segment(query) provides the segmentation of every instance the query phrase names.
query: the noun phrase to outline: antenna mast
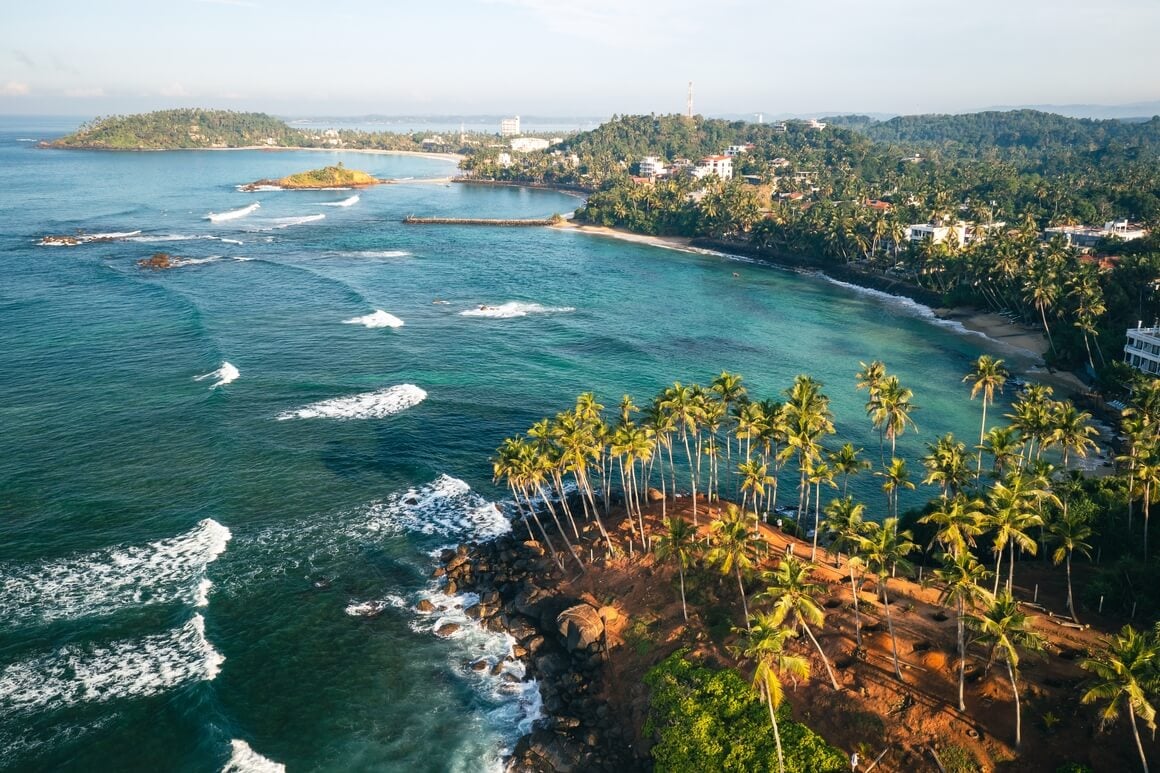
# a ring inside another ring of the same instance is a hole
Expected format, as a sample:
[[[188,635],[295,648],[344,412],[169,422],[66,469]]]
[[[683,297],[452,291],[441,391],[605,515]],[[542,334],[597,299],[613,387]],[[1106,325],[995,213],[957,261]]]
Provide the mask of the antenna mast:
[[[693,93],[693,81],[689,81],[688,84],[687,107],[687,117],[691,120],[694,114]]]

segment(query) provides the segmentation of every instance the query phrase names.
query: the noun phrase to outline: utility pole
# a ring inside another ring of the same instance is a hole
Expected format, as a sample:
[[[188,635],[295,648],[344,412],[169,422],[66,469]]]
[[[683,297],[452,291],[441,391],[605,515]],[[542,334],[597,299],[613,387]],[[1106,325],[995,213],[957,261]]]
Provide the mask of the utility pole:
[[[687,107],[687,118],[692,119],[694,114],[693,91],[693,81],[689,81],[688,84]]]

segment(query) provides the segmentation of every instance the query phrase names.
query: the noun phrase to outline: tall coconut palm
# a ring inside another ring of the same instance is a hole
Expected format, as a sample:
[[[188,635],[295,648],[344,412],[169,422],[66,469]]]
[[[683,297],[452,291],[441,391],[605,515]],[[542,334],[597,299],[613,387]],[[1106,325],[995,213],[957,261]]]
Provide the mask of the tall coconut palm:
[[[888,513],[897,520],[898,512],[898,499],[901,489],[913,490],[916,486],[910,479],[905,460],[893,457],[889,466],[876,474],[884,479],[882,487],[888,501]]]
[[[752,683],[766,701],[777,748],[779,773],[785,773],[784,757],[776,715],[777,711],[784,699],[783,678],[806,679],[809,675],[808,659],[786,652],[786,642],[794,636],[793,631],[772,620],[772,615],[764,614],[756,617],[751,625],[747,618],[747,627],[736,650],[743,659],[752,662],[755,667]]]
[[[699,457],[696,463],[689,443],[689,435],[698,433],[700,418],[700,405],[693,387],[685,386],[676,381],[673,386],[664,391],[664,406],[671,412],[674,422],[680,433],[686,452],[686,459],[688,464],[692,491],[692,509],[694,525],[698,525],[697,514],[697,480],[696,469],[699,465]]]
[[[731,571],[735,573],[742,602],[746,625],[749,626],[749,615],[744,583],[744,575],[752,570],[756,562],[754,555],[760,544],[760,539],[749,532],[743,512],[734,503],[728,503],[724,514],[710,525],[711,533],[711,546],[706,555],[706,561],[717,566],[722,575],[728,575]]]
[[[680,516],[673,516],[664,519],[665,532],[660,535],[655,547],[656,557],[659,562],[675,561],[679,572],[682,609],[684,620],[688,622],[684,575],[685,569],[691,566],[695,559],[697,547],[696,538],[696,530]]]
[[[816,600],[822,591],[822,587],[810,581],[811,566],[789,555],[781,558],[775,570],[762,572],[762,579],[768,587],[757,598],[771,602],[772,622],[781,625],[787,622],[792,630],[803,630],[821,657],[834,690],[841,690],[827,657],[810,626],[824,626],[825,613]]]
[[[909,414],[918,408],[910,402],[913,396],[912,390],[901,385],[897,376],[891,375],[883,379],[879,384],[876,407],[873,416],[876,425],[881,424],[885,437],[891,440],[892,458],[895,454],[897,438],[906,431],[907,426],[917,428]]]
[[[985,437],[981,445],[981,450],[992,457],[993,461],[991,471],[995,477],[1001,477],[1003,473],[1015,465],[1016,461],[1020,456],[1021,443],[1018,429],[1013,426],[999,426],[991,429]]]
[[[927,485],[939,485],[943,501],[954,495],[969,481],[969,471],[965,445],[954,438],[953,433],[947,433],[928,445],[928,454],[921,459],[927,473],[922,482]]]
[[[985,505],[980,499],[971,499],[961,493],[949,500],[943,500],[942,504],[929,514],[919,519],[919,523],[936,525],[937,529],[934,540],[944,547],[945,551],[956,557],[966,552],[976,544],[975,538],[983,533],[986,517],[983,511]]]
[[[1097,448],[1096,444],[1091,438],[1098,435],[1096,429],[1090,425],[1091,413],[1080,411],[1068,400],[1054,402],[1050,415],[1051,430],[1048,441],[1051,445],[1060,447],[1064,453],[1062,458],[1064,470],[1068,469],[1069,454],[1073,452],[1080,457],[1086,457],[1088,451]]]
[[[971,391],[970,395],[972,400],[982,391],[982,420],[979,441],[981,446],[986,433],[986,416],[988,403],[993,403],[996,391],[1001,393],[1009,375],[1003,364],[1003,360],[994,358],[989,355],[981,355],[975,363],[971,372],[964,376],[963,382],[971,382]],[[982,453],[980,449],[979,456],[977,477],[981,476],[981,467]]]
[[[834,472],[828,465],[820,460],[810,466],[808,474],[808,482],[815,487],[815,521],[813,530],[810,562],[816,561],[816,556],[821,525],[820,516],[821,516],[820,493],[823,484],[836,488],[833,482]]]
[[[873,426],[879,433],[881,462],[885,466],[884,445],[884,425],[880,420],[878,412],[880,387],[886,376],[886,365],[881,361],[875,360],[868,364],[860,361],[862,369],[855,374],[856,389],[867,389],[868,397],[865,407],[867,416],[871,418]]]
[[[747,400],[747,390],[743,383],[742,375],[723,371],[710,384],[710,389],[723,406],[725,415],[732,415],[732,409],[739,404]],[[731,446],[727,441],[726,448],[726,455],[727,469],[731,469],[732,465],[731,458]]]
[[[1116,721],[1122,708],[1127,714],[1144,773],[1148,773],[1148,766],[1136,721],[1138,717],[1154,734],[1156,730],[1156,710],[1149,698],[1149,692],[1155,683],[1157,663],[1160,658],[1160,646],[1153,637],[1138,632],[1129,624],[1107,640],[1104,651],[1097,656],[1083,661],[1080,666],[1093,674],[1092,682],[1081,698],[1083,704],[1101,703],[1100,717],[1102,727]]]
[[[1015,547],[1032,555],[1037,554],[1037,544],[1030,532],[1032,528],[1043,525],[1043,520],[1038,511],[1038,501],[1055,496],[1037,487],[1032,477],[1014,471],[1002,481],[996,482],[987,494],[988,510],[987,527],[994,531],[993,546],[996,559],[996,572],[994,594],[998,593],[999,576],[1003,548],[1009,549],[1009,569],[1007,586],[1008,592],[1013,592],[1013,579]]]
[[[850,477],[870,468],[872,464],[867,460],[860,458],[863,449],[856,449],[852,443],[845,443],[836,451],[827,454],[827,460],[834,473],[842,475],[842,497],[846,496],[848,483]]]
[[[896,678],[902,679],[888,595],[888,581],[893,571],[900,570],[908,572],[911,566],[906,557],[916,549],[912,534],[908,530],[898,531],[896,518],[886,518],[881,524],[868,522],[860,539],[860,551],[864,557],[871,571],[877,575],[891,639],[894,669]]]
[[[768,474],[768,467],[757,459],[751,459],[738,465],[738,470],[742,477],[741,487],[742,491],[742,497],[741,508],[745,507],[747,493],[752,491],[753,497],[754,529],[755,533],[759,532],[760,526],[760,520],[758,515],[759,505],[759,499],[765,496],[767,485],[774,483],[774,478]]]
[[[935,577],[943,586],[940,592],[940,602],[946,605],[953,605],[956,613],[959,672],[958,706],[960,711],[966,711],[964,696],[966,656],[966,645],[964,633],[966,615],[977,604],[988,600],[992,597],[981,584],[989,573],[970,552],[964,551],[956,554],[944,552],[942,566],[934,570]]]
[[[1142,498],[1144,521],[1143,550],[1145,563],[1148,557],[1148,537],[1151,500],[1160,494],[1160,444],[1150,442],[1138,451],[1139,455],[1136,462],[1135,476],[1136,488],[1134,493]]]
[[[1093,533],[1088,516],[1081,511],[1073,508],[1064,510],[1047,525],[1049,540],[1057,546],[1052,556],[1055,565],[1066,562],[1067,594],[1067,608],[1074,622],[1079,623],[1075,608],[1071,572],[1071,562],[1073,554],[1077,552],[1090,557],[1091,553],[1091,545],[1085,542]]]
[[[787,447],[784,453],[797,456],[800,475],[798,517],[799,522],[808,505],[808,478],[811,467],[821,455],[821,436],[835,432],[829,405],[829,398],[821,392],[822,383],[807,375],[798,375],[792,386],[786,390],[787,400],[785,406],[787,433]]]
[[[827,528],[832,536],[832,546],[837,552],[846,551],[851,555],[848,561],[849,575],[856,629],[856,644],[859,650],[862,646],[860,615],[856,572],[864,567],[864,563],[858,555],[865,528],[864,516],[865,506],[848,497],[831,501],[826,510],[827,518],[826,522]]]
[[[973,615],[969,617],[973,628],[978,632],[978,640],[991,648],[992,658],[1002,657],[1006,664],[1013,692],[1016,715],[1015,747],[1021,746],[1021,706],[1018,687],[1019,646],[1028,651],[1043,649],[1045,638],[1031,627],[1028,617],[1020,608],[1010,593],[1006,591],[994,598],[981,615]]]

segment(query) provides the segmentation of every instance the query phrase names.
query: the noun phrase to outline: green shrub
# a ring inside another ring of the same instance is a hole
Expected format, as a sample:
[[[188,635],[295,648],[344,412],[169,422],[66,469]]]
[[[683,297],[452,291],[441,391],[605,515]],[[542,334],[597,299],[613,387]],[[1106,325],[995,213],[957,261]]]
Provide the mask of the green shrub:
[[[649,717],[644,731],[658,739],[652,753],[657,773],[702,773],[706,771],[741,771],[757,773],[777,771],[777,753],[767,708],[752,688],[734,670],[712,669],[691,662],[683,649],[651,669],[644,679],[652,691]],[[783,704],[777,713],[787,773],[835,773],[849,769],[847,757],[807,727],[791,720],[788,704]]]

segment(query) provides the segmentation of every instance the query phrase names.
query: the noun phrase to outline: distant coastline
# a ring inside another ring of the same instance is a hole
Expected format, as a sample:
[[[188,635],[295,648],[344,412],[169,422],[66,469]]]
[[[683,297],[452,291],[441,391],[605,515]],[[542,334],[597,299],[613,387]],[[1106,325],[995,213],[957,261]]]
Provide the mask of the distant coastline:
[[[254,145],[231,147],[157,148],[111,148],[95,146],[58,146],[47,141],[39,143],[41,148],[56,150],[76,150],[121,153],[190,152],[264,151],[269,152],[292,151],[312,151],[326,153],[353,153],[379,155],[395,155],[419,157],[458,162],[466,157],[461,154],[446,152],[435,152],[400,150],[324,147]]]

